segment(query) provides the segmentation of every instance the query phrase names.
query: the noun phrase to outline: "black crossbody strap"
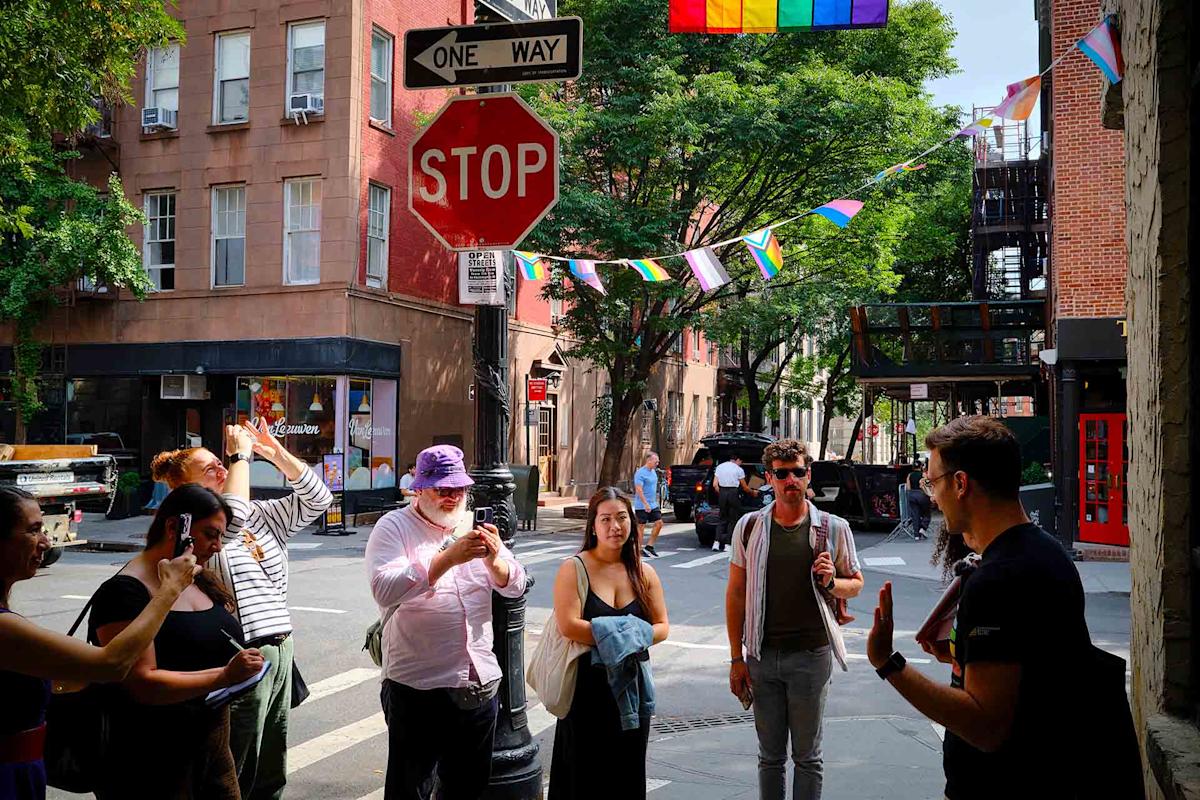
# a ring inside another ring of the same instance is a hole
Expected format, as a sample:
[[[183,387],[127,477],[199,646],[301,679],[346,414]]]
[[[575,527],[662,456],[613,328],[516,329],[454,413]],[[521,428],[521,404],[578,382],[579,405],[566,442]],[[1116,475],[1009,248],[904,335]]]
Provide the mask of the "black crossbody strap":
[[[86,618],[94,602],[95,596],[95,591],[93,593],[76,619],[70,628],[67,634],[68,637],[73,637],[85,618]],[[112,577],[119,576],[131,562],[126,562]]]

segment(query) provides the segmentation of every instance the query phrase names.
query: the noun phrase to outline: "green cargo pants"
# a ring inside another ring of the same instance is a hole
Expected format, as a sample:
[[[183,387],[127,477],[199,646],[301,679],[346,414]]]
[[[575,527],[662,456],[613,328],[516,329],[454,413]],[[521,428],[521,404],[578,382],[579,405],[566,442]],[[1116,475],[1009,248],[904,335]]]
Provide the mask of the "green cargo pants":
[[[294,652],[293,638],[289,637],[278,646],[265,646],[260,648],[265,659],[272,662],[268,672],[252,692],[237,699],[231,706],[230,745],[237,771],[243,800],[278,800],[282,797],[287,775],[286,764],[288,728],[291,700],[291,674]]]

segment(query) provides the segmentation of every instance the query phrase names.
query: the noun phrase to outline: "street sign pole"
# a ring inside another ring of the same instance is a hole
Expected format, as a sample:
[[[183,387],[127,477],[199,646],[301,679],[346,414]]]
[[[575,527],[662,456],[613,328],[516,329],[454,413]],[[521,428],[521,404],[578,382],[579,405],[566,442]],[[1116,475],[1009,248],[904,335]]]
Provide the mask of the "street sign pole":
[[[493,507],[494,522],[505,545],[511,550],[517,528],[514,500],[515,479],[507,465],[507,445],[511,416],[509,370],[509,334],[507,302],[499,306],[476,306],[474,338],[474,367],[477,392],[472,496],[475,507]],[[489,800],[540,800],[543,795],[538,744],[533,741],[528,725],[523,648],[527,597],[507,598],[492,592],[493,651],[502,670],[490,781],[485,797]],[[515,277],[508,267],[514,256],[506,249],[503,254],[505,292],[515,292]],[[476,19],[488,11],[476,3]],[[532,574],[527,579],[526,596],[533,585]],[[496,87],[489,91],[506,91],[508,87]]]

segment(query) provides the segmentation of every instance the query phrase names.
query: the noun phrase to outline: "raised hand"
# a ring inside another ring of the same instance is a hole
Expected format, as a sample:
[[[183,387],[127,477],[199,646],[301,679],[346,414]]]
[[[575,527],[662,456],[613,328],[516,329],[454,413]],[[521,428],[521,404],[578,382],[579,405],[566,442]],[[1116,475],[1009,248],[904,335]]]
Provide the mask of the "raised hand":
[[[881,668],[887,661],[894,651],[893,644],[893,636],[894,632],[892,586],[890,582],[885,582],[879,593],[879,603],[874,613],[874,624],[869,634],[867,646],[867,655],[870,662],[876,669]]]
[[[163,591],[178,597],[193,581],[203,568],[198,566],[190,544],[179,557],[171,560],[163,559],[159,561],[157,567],[160,585]]]
[[[251,443],[254,454],[278,466],[285,451],[282,445],[273,435],[265,419],[259,417],[257,426],[247,421],[242,423],[243,429],[251,437]]]

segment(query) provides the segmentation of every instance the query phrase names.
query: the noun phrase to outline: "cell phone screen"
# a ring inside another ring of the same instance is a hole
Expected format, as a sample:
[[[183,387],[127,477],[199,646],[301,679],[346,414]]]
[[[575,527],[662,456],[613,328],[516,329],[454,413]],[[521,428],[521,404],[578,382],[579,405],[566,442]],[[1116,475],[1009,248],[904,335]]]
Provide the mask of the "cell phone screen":
[[[492,524],[494,519],[493,507],[480,507],[475,509],[475,524]]]

